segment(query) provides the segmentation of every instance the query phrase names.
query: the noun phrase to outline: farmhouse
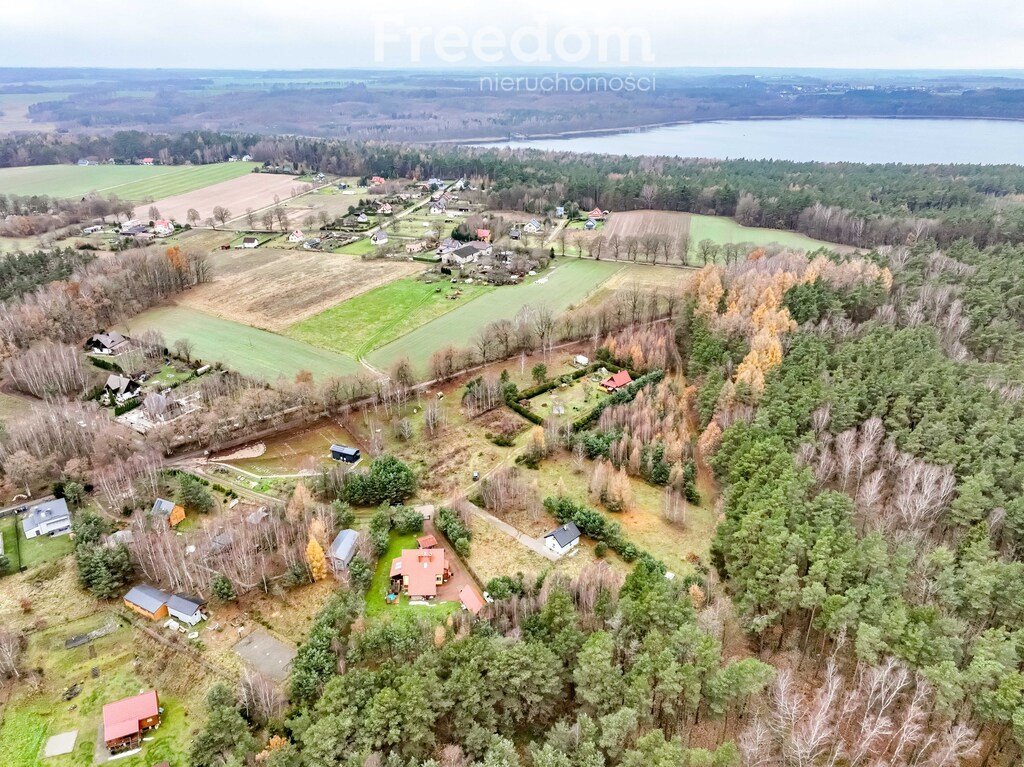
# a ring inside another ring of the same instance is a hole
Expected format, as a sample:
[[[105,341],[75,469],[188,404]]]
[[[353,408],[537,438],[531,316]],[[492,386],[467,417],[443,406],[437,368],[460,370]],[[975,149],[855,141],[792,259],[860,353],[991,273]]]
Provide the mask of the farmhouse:
[[[146,157],[141,159],[141,164],[146,166],[150,166],[154,165],[154,158],[150,157]]]
[[[542,230],[542,226],[540,222],[536,219],[531,219],[523,228],[523,232],[530,234],[537,234]]]
[[[299,230],[293,230],[289,235],[287,240],[291,243],[295,243],[302,242],[305,238],[303,232]]]
[[[154,222],[153,231],[158,236],[166,236],[174,233],[174,224],[167,220],[158,220]]]
[[[455,250],[442,255],[442,263],[447,266],[461,266],[470,263],[474,263],[478,261],[480,253],[481,252],[469,245],[465,245]]]
[[[250,249],[257,248],[259,244],[259,241],[257,237],[253,237],[244,237],[242,240],[241,247],[245,249]]]
[[[110,374],[105,382],[103,396],[110,402],[120,404],[133,398],[141,389],[141,384],[125,376],[117,374]]]
[[[123,335],[117,332],[112,331],[108,333],[99,333],[92,336],[85,344],[85,350],[91,353],[113,355],[119,354],[127,349],[129,339]]]
[[[461,247],[461,243],[453,238],[447,238],[442,241],[436,251],[437,254],[442,255],[453,251]]]
[[[133,235],[142,233],[146,231],[146,225],[142,222],[136,219],[132,219],[121,224],[120,229],[120,233],[123,235]]]
[[[393,211],[392,204],[385,202],[380,204],[378,208],[378,214],[383,215],[391,215]]]
[[[358,538],[358,532],[352,529],[346,529],[339,532],[329,547],[327,553],[327,557],[334,569],[339,570],[347,569],[349,564],[355,555]]]
[[[437,201],[432,203],[429,209],[429,213],[432,215],[436,215],[443,214],[446,209],[445,203],[441,201]]]
[[[476,230],[476,236],[478,240],[485,242],[489,242],[491,235],[491,231],[488,229],[481,228]]]
[[[159,589],[147,584],[138,584],[128,591],[123,599],[125,606],[138,614],[151,620],[158,620],[168,616],[168,607],[167,603],[169,595]]]
[[[365,213],[361,212],[355,220],[359,223],[366,223],[370,220]]]
[[[370,180],[370,185],[375,186],[383,185],[387,181],[383,177],[377,176],[373,176]]]
[[[161,721],[158,695],[154,689],[141,694],[104,705],[102,710],[104,742],[109,752],[116,753],[141,746],[142,733],[158,727]]]
[[[588,213],[588,218],[597,221],[603,220],[607,214],[607,211],[603,211],[600,207],[596,207]]]
[[[382,245],[388,243],[388,237],[387,232],[381,229],[373,233],[370,239],[373,244],[378,245]]]
[[[330,450],[332,459],[343,462],[353,464],[357,463],[361,458],[360,449],[347,446],[332,444]]]
[[[163,517],[167,522],[170,527],[175,527],[186,518],[186,513],[183,507],[165,499],[157,498],[152,508],[151,513],[155,516]]]
[[[437,596],[437,587],[447,581],[451,574],[444,548],[418,549],[403,550],[401,556],[392,560],[390,575],[393,590],[399,589],[412,598],[431,599]]]
[[[600,386],[609,392],[613,392],[633,382],[628,371],[622,370],[608,377],[600,382]]]
[[[85,235],[89,235],[97,233],[103,231],[103,225],[93,225],[83,228],[82,233]]]
[[[544,536],[545,545],[551,550],[560,556],[564,555],[574,548],[579,544],[580,537],[580,533],[575,523],[569,522],[551,531]]]
[[[475,615],[479,614],[486,604],[482,596],[472,585],[466,585],[459,591],[459,599],[464,609]]]
[[[589,218],[584,225],[585,230],[592,230],[596,229],[597,223],[593,218]]]
[[[564,218],[566,214],[564,206],[556,206],[554,215],[558,218]]]
[[[56,537],[69,533],[71,529],[71,518],[65,499],[59,498],[44,502],[32,507],[29,513],[24,519],[22,523],[25,536],[28,539],[44,536]]]

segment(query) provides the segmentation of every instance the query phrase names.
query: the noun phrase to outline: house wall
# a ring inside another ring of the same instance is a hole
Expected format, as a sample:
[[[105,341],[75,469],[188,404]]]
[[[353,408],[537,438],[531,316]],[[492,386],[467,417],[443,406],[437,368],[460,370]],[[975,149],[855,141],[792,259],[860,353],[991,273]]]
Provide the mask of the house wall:
[[[190,626],[194,626],[202,620],[202,614],[198,611],[190,616],[177,611],[168,609],[168,614],[172,617]]]

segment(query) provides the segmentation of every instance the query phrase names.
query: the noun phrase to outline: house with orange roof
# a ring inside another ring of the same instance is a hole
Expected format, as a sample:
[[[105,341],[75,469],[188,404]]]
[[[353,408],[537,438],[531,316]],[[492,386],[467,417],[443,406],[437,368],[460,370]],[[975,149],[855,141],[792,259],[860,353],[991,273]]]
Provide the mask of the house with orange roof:
[[[391,566],[390,575],[393,592],[400,590],[411,598],[424,599],[431,599],[437,596],[437,588],[448,580],[451,574],[450,567],[447,561],[445,549],[441,548],[403,550],[400,557],[393,558]]]
[[[123,699],[104,705],[102,712],[104,742],[109,752],[113,754],[140,746],[143,732],[159,727],[161,721],[158,694],[154,689],[135,696]]]
[[[490,241],[491,233],[492,232],[488,229],[481,228],[476,230],[476,234],[477,240],[481,241],[486,243]]]
[[[437,541],[435,536],[431,534],[427,534],[427,535],[417,538],[417,544],[420,549],[429,549],[437,547]]]
[[[465,609],[474,615],[478,615],[485,605],[484,597],[471,585],[466,585],[459,591],[459,598],[462,605]]]
[[[621,370],[600,382],[600,386],[608,392],[613,392],[632,383],[632,379],[628,371]]]

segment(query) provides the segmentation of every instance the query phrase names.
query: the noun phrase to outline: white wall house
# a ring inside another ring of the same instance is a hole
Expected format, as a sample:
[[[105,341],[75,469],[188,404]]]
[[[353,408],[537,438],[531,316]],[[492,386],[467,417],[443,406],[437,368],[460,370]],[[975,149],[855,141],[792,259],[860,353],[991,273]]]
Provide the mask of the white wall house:
[[[71,517],[66,502],[63,498],[60,498],[38,504],[31,509],[22,522],[25,536],[29,539],[45,535],[50,536],[58,536],[68,534],[71,529]]]
[[[544,541],[546,546],[560,556],[564,555],[579,545],[580,537],[580,532],[575,523],[570,522],[551,531],[544,536]]]

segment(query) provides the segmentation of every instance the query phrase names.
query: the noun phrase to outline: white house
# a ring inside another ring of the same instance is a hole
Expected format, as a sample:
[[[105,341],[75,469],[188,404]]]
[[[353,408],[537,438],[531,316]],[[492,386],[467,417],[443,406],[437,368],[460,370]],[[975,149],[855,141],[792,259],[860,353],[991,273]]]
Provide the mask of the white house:
[[[154,222],[154,226],[153,229],[155,234],[159,236],[166,236],[174,233],[174,224],[167,220],[159,220]]]
[[[258,247],[259,243],[259,239],[256,237],[244,237],[240,246],[244,249],[253,249]]]
[[[569,522],[551,531],[544,536],[545,545],[561,557],[579,545],[580,536],[580,532],[575,523]]]
[[[538,233],[542,230],[542,226],[540,222],[536,219],[532,219],[523,227],[523,231],[529,234],[534,234]]]
[[[366,223],[370,220],[365,213],[361,212],[356,219],[357,223]]]
[[[376,245],[382,245],[388,243],[388,236],[386,232],[382,229],[378,230],[371,235],[371,242]]]
[[[45,535],[53,537],[68,534],[71,529],[71,523],[70,512],[64,499],[59,498],[35,505],[23,520],[22,524],[26,539],[29,539]]]
[[[302,242],[305,238],[304,234],[299,230],[293,230],[289,235],[287,240],[291,243],[295,243]]]
[[[574,356],[572,363],[574,367],[582,368],[588,366],[590,362],[588,357],[582,354],[578,354]]]

